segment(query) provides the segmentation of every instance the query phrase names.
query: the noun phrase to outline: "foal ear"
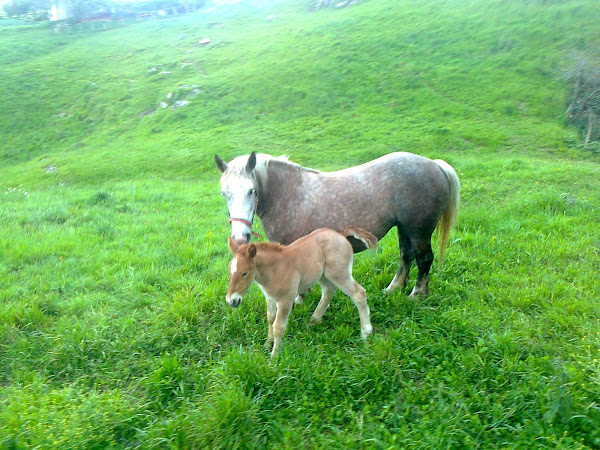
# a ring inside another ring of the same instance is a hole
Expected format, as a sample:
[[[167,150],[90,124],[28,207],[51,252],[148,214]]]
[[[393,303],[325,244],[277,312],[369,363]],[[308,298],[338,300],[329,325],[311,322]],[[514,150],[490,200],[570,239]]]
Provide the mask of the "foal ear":
[[[250,153],[246,167],[246,171],[249,172],[250,172],[255,168],[256,164],[256,155],[254,151]]]
[[[254,244],[250,244],[250,245],[248,248],[248,254],[250,258],[254,258],[256,254],[257,250],[255,245]]]
[[[226,171],[228,167],[227,163],[224,162],[219,155],[215,154],[214,156],[216,165],[217,167],[222,173]]]
[[[229,237],[229,247],[232,253],[235,254],[237,251],[239,247],[239,246],[235,240],[230,236]]]

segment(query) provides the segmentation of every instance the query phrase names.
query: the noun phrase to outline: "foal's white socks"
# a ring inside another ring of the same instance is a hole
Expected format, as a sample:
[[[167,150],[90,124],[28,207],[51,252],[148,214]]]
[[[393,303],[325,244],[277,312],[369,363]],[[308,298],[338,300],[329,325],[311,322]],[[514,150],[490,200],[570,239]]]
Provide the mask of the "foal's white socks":
[[[371,324],[370,324],[360,331],[362,332],[361,333],[362,339],[366,341],[369,335],[372,334],[373,330],[373,328]]]

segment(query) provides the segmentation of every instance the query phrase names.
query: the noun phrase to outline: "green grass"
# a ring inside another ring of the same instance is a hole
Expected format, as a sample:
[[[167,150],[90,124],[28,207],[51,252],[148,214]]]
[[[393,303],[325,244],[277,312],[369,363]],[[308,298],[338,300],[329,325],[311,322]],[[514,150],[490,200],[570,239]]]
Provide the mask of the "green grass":
[[[596,1],[364,1],[349,8],[311,11],[311,2],[282,0],[124,26],[103,32],[60,35],[44,24],[18,27],[0,25],[0,217],[0,448],[43,448],[596,448],[600,447],[600,233],[600,161],[563,118],[571,88],[562,76],[574,52],[595,52],[600,46]],[[354,275],[367,290],[374,332],[366,344],[361,343],[357,308],[339,292],[318,328],[306,328],[319,296],[317,289],[291,315],[280,358],[272,362],[262,346],[267,334],[264,299],[254,286],[239,309],[229,309],[224,301],[228,261],[226,208],[219,194],[214,152],[228,159],[253,150],[290,156],[295,162],[325,170],[348,167],[392,151],[410,151],[451,162],[462,181],[462,209],[442,267],[433,266],[429,297],[414,302],[404,292],[382,295],[398,266],[395,233],[383,239],[377,252],[356,255]],[[173,111],[171,104],[188,98],[190,105]],[[204,48],[196,43],[207,36],[213,41]]]

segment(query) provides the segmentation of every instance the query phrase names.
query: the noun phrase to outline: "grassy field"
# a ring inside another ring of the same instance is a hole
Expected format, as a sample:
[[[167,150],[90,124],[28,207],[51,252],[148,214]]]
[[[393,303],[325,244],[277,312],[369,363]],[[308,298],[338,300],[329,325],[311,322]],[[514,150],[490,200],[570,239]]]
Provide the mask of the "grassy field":
[[[45,24],[0,28],[0,447],[7,448],[600,448],[600,156],[581,146],[582,137],[564,121],[571,88],[563,77],[575,54],[600,54],[599,4],[596,0],[550,1],[492,0],[365,0],[349,8],[311,10],[312,1],[246,2],[246,4],[91,33],[57,34]],[[213,160],[214,152],[227,159],[253,150],[287,156],[300,164],[324,170],[344,168],[393,151],[410,151],[452,163],[462,182],[462,209],[442,267],[434,263],[429,297],[413,302],[405,292],[382,295],[398,266],[396,236],[390,232],[376,252],[356,255],[354,276],[366,288],[375,332],[366,344],[361,343],[357,310],[348,298],[338,293],[319,327],[306,328],[318,298],[318,289],[292,312],[280,356],[272,362],[262,346],[267,334],[264,299],[254,286],[239,310],[226,305],[229,224]]]

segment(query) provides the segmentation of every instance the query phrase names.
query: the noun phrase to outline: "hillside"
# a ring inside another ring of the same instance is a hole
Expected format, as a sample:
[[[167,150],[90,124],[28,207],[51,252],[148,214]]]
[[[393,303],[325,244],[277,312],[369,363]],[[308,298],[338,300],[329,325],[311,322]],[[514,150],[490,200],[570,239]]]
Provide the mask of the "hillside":
[[[348,448],[359,443],[366,448],[600,448],[600,304],[600,234],[599,154],[582,146],[583,137],[564,118],[572,88],[564,77],[578,54],[597,55],[600,49],[599,6],[597,0],[448,0],[364,0],[346,8],[312,9],[313,1],[272,0],[243,3],[171,18],[130,23],[100,32],[57,33],[47,24],[0,27],[0,388],[0,447],[15,448],[205,448]],[[355,278],[366,287],[375,333],[364,346],[360,340],[356,307],[338,292],[320,327],[305,328],[319,297],[318,289],[293,310],[280,357],[272,363],[261,346],[267,334],[264,299],[255,287],[238,310],[226,306],[229,225],[212,156],[217,153],[227,160],[253,150],[288,157],[303,165],[328,171],[348,167],[394,151],[408,151],[450,162],[461,179],[462,209],[442,266],[433,265],[430,296],[414,302],[405,293],[381,294],[399,266],[395,231],[382,240],[378,253],[355,256]]]
[[[487,8],[477,8],[477,3],[443,4],[428,2],[419,8],[400,2],[369,2],[358,7],[310,12],[308,1],[292,7],[275,1],[271,6],[248,8],[244,15],[231,9],[136,24],[100,33],[57,35],[45,27],[2,29],[2,89],[6,98],[0,117],[4,140],[2,159],[4,166],[50,156],[70,165],[83,153],[91,164],[107,151],[128,159],[150,153],[156,155],[157,173],[180,172],[182,164],[176,153],[216,150],[232,156],[251,146],[271,151],[275,139],[286,153],[336,150],[329,136],[341,136],[353,145],[342,154],[382,153],[399,148],[429,153],[451,149],[568,148],[578,140],[564,125],[562,113],[571,87],[559,76],[574,51],[598,48],[598,35],[592,32],[593,15],[581,4],[560,1],[554,4],[490,2]],[[159,102],[188,94],[183,86],[197,86],[201,91],[188,107],[174,112],[160,109]],[[209,46],[198,45],[201,38],[211,38]],[[114,177],[109,173],[96,174],[101,179]],[[269,14],[276,14],[276,20],[265,21]],[[225,132],[227,143],[218,137]]]

